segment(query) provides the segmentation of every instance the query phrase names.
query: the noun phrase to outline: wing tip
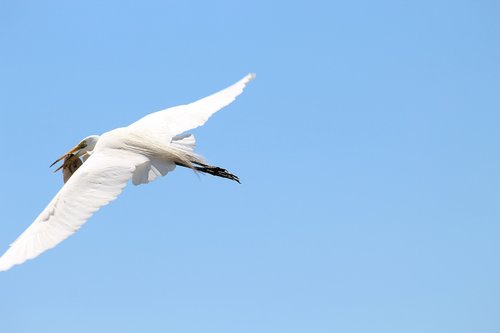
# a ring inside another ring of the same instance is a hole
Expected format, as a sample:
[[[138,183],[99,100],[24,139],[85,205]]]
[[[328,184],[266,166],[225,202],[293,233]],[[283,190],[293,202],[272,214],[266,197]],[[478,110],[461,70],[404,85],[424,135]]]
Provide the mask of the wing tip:
[[[5,272],[11,269],[14,265],[9,265],[11,266],[0,267],[0,272]]]
[[[13,266],[17,265],[17,263],[9,262],[7,262],[3,257],[1,258],[0,259],[0,272],[2,272],[10,270]]]

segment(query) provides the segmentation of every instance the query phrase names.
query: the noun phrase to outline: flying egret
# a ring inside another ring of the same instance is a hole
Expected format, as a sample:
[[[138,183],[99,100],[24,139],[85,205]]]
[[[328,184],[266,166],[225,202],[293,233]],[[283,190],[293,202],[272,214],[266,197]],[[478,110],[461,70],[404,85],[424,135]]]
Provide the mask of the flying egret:
[[[134,185],[145,184],[174,170],[176,166],[186,167],[198,172],[205,173],[239,182],[238,177],[221,168],[206,164],[200,155],[194,153],[195,139],[193,135],[184,132],[203,125],[211,115],[234,101],[236,97],[242,93],[246,85],[254,78],[256,74],[249,74],[228,88],[190,104],[173,107],[147,115],[127,127],[114,129],[99,136],[93,135],[86,138],[54,163],[64,160],[62,167],[65,180],[65,184],[36,219],[11,245],[0,259],[0,271],[4,271],[35,257],[55,246],[74,233],[101,207],[116,199],[130,179]]]

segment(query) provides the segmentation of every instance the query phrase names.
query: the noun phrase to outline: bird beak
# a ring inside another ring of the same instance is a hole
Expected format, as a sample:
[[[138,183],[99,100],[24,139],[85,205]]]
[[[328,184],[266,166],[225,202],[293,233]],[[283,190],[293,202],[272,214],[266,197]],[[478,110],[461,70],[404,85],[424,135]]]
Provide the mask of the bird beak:
[[[55,165],[55,164],[64,159],[68,157],[69,157],[85,147],[85,145],[82,141],[82,143],[80,143],[65,154],[59,158],[54,162],[49,166],[51,167]],[[64,165],[64,162],[59,168],[54,171],[55,172],[59,171]]]

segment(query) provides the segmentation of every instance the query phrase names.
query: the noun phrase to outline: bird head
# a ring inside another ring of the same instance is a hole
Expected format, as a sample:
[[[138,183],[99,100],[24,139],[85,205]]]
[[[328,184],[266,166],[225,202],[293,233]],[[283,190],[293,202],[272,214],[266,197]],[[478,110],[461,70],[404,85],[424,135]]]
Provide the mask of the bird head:
[[[93,151],[98,141],[99,137],[98,135],[92,135],[83,139],[81,142],[59,158],[53,163],[49,166],[51,167],[57,163],[58,162],[70,156],[80,157],[86,153]],[[61,165],[61,167],[54,171],[56,172],[63,167]]]

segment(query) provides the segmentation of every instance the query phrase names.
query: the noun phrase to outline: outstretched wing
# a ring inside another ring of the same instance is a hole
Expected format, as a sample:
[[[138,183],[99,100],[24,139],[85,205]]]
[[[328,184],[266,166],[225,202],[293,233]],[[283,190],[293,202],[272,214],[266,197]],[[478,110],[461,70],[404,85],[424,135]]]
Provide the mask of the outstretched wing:
[[[248,74],[241,80],[229,87],[209,96],[189,104],[177,106],[149,114],[129,126],[138,130],[142,129],[168,142],[175,136],[202,125],[208,120],[211,115],[233,102],[243,91],[245,87],[251,80],[255,78],[255,74]]]
[[[145,162],[147,158],[141,155],[119,150],[107,150],[103,152],[96,152],[78,169],[37,218],[15,241],[0,259],[0,271],[8,270],[13,266],[24,262],[29,259],[33,259],[45,251],[55,246],[74,233],[101,207],[116,199],[131,178],[137,165]]]

